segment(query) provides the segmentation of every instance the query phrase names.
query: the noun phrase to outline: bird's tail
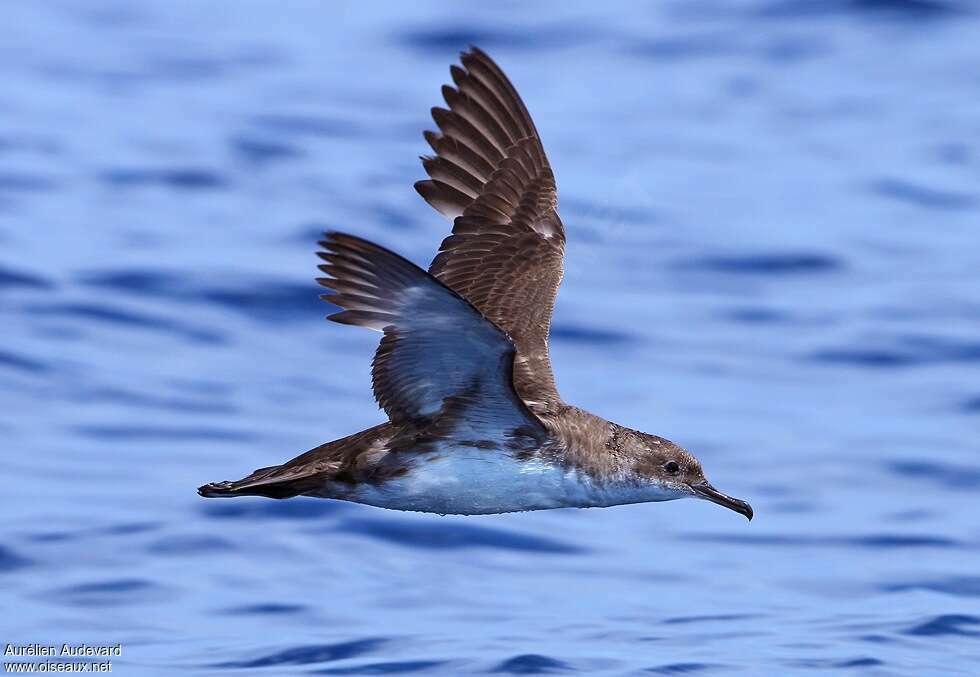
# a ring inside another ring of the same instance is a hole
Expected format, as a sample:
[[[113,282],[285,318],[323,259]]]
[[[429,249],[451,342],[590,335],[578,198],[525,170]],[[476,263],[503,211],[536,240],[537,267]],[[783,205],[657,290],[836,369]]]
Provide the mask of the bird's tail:
[[[357,458],[360,453],[376,444],[385,443],[392,435],[392,428],[387,422],[337,440],[320,445],[283,464],[258,469],[246,477],[239,480],[209,483],[198,488],[199,495],[210,498],[215,497],[259,496],[282,499],[296,496],[321,489],[326,481],[337,479],[339,473]]]
[[[199,487],[197,491],[200,496],[210,498],[219,497],[258,496],[281,499],[294,497],[312,489],[317,485],[314,477],[297,477],[288,473],[283,473],[283,466],[272,466],[265,468],[258,469],[248,476],[240,480],[209,483]]]

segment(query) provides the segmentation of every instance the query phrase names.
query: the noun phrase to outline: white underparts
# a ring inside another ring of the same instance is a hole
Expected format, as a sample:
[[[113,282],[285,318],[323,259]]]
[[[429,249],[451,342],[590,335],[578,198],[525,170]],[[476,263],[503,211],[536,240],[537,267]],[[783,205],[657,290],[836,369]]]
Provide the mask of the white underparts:
[[[539,459],[520,461],[500,451],[466,448],[440,454],[422,454],[407,474],[381,482],[352,485],[330,481],[317,495],[392,509],[447,514],[488,514],[570,507],[604,507],[621,504],[678,499],[690,494],[653,483],[628,480],[597,483],[587,474]]]

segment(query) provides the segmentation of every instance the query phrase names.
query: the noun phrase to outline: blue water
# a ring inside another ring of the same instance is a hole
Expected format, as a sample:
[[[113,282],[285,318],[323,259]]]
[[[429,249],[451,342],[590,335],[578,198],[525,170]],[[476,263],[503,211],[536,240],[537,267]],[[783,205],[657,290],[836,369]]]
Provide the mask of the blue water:
[[[0,518],[0,642],[123,643],[116,674],[731,674],[967,675],[980,673],[980,34],[976,5],[943,0],[769,0],[478,6],[474,3],[86,2],[6,2],[0,36]],[[553,355],[564,398],[624,424],[666,436],[697,452],[716,485],[754,505],[754,522],[702,501],[469,518],[405,514],[311,499],[206,501],[194,492],[205,481],[235,478],[381,420],[368,384],[376,334],[327,323],[313,283],[316,234],[325,227],[354,231],[426,264],[449,226],[413,192],[428,115],[457,52],[472,41],[489,51],[516,81],[534,115],[557,174],[570,246],[554,327]]]

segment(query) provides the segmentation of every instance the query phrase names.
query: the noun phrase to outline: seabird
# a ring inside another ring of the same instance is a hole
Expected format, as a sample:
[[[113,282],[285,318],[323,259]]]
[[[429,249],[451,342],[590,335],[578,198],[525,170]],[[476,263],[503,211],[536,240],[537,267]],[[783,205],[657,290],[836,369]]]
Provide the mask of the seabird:
[[[439,131],[423,133],[435,155],[421,157],[429,179],[414,184],[421,197],[454,224],[427,272],[394,252],[349,234],[329,231],[321,242],[319,283],[332,292],[321,297],[340,309],[328,319],[382,332],[372,369],[373,392],[389,421],[315,448],[283,464],[259,469],[241,480],[205,484],[197,490],[204,497],[263,496],[282,499],[300,495],[351,501],[390,509],[466,515],[572,507],[600,507],[692,497],[709,500],[752,519],[751,505],[716,490],[706,479],[698,458],[668,439],[627,428],[564,402],[557,391],[548,349],[550,322],[563,268],[566,233],[557,210],[556,183],[537,131],[514,86],[491,58],[475,46],[461,55],[462,66],[451,65],[452,85],[441,88],[447,107],[430,111]]]

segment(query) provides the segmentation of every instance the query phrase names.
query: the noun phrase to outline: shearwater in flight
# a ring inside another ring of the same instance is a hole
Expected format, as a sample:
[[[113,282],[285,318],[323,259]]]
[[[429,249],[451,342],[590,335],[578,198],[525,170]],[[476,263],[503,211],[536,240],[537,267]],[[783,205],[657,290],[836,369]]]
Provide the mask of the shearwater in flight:
[[[447,107],[431,109],[438,131],[424,133],[435,154],[421,159],[430,178],[414,185],[424,199],[454,224],[427,272],[391,251],[351,235],[328,231],[321,242],[319,283],[333,292],[321,297],[342,309],[328,319],[379,331],[383,335],[373,361],[372,378],[375,397],[388,416],[388,422],[319,446],[281,465],[259,469],[243,479],[207,484],[197,490],[203,497],[263,496],[282,499],[302,495],[350,501],[392,509],[449,514],[488,514],[569,507],[600,507],[692,497],[710,500],[752,519],[751,505],[718,491],[705,478],[699,460],[668,439],[627,428],[565,403],[557,392],[548,350],[550,321],[562,273],[566,233],[557,211],[556,184],[537,131],[518,93],[499,67],[483,51],[472,47],[450,71],[455,87],[442,87]]]

